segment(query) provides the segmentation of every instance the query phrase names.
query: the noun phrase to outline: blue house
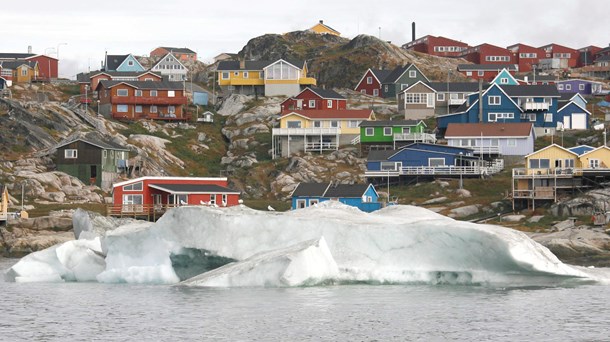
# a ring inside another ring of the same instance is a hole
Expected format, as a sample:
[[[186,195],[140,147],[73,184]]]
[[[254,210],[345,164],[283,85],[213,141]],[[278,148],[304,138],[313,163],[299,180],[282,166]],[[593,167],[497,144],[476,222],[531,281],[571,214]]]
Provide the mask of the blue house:
[[[491,82],[500,85],[519,85],[519,83],[511,73],[505,68],[503,68]]]
[[[579,101],[560,101],[559,104],[560,107],[557,113],[558,129],[571,130],[586,130],[590,128],[590,123],[591,113],[586,108],[586,106],[582,106]]]
[[[530,122],[534,124],[537,135],[553,134],[557,126],[558,118],[557,114],[560,95],[554,85],[510,85],[502,86],[492,84],[480,94],[476,93],[470,94],[466,103],[458,108],[456,112],[437,117],[437,125],[440,134],[444,135],[449,123],[457,123]]]
[[[140,72],[146,70],[131,53],[126,55],[106,55],[105,60],[103,71],[133,72]]]
[[[344,204],[356,207],[362,211],[367,212],[371,212],[379,209],[383,206],[379,201],[379,195],[372,184],[344,184],[322,183],[299,183],[292,193],[292,209],[301,209],[326,201],[333,200],[338,201]]]
[[[367,161],[367,170],[364,175],[370,182],[384,182],[390,178],[398,179],[398,181],[422,178],[433,178],[438,176],[447,177],[478,177],[499,172],[503,167],[503,161],[499,159],[487,161],[473,154],[473,149],[446,145],[419,143],[414,143],[398,150],[379,150],[370,152]]]

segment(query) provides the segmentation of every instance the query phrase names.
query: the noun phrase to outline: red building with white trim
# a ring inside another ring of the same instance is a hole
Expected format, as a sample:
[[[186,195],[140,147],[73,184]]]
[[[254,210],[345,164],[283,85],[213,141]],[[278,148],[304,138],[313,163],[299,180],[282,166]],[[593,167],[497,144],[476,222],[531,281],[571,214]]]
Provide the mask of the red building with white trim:
[[[225,207],[238,205],[240,201],[240,192],[229,188],[227,178],[213,177],[142,177],[113,184],[113,205],[110,211],[111,215],[148,214],[152,211],[161,213],[170,208],[189,205],[198,205]]]
[[[485,43],[477,46],[468,48],[463,50],[459,56],[474,64],[514,64],[512,57],[513,56],[512,52],[508,49]]]
[[[462,51],[470,47],[467,43],[439,36],[434,36],[428,35],[407,43],[402,46],[403,49],[416,51],[442,57],[459,57]]]
[[[531,46],[524,44],[518,43],[507,47],[507,49],[511,51],[513,55],[512,60],[518,67],[519,72],[527,72],[532,71],[534,67],[538,65],[540,59],[545,58],[546,52],[542,49]]]
[[[354,90],[364,94],[374,96],[382,97],[382,84],[385,79],[393,70],[387,70],[373,69],[369,68],[365,73],[356,86]]]
[[[301,110],[315,110],[338,109],[346,109],[347,100],[341,95],[333,90],[329,90],[315,87],[307,87],[297,95],[286,100],[280,104],[282,113],[286,111]]]
[[[577,65],[579,57],[579,53],[577,50],[557,44],[552,43],[539,48],[545,51],[545,55],[543,58],[549,59],[553,58],[554,59],[560,59],[567,60],[567,67],[571,68],[575,68]]]

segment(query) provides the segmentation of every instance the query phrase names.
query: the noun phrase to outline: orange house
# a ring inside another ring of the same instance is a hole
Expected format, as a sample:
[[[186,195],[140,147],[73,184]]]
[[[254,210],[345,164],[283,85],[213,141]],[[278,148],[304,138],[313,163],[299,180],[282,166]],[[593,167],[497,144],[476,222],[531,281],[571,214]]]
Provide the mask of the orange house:
[[[188,48],[164,47],[158,47],[150,52],[150,57],[162,57],[170,53],[174,55],[178,60],[183,61],[193,61],[197,60],[197,53]]]

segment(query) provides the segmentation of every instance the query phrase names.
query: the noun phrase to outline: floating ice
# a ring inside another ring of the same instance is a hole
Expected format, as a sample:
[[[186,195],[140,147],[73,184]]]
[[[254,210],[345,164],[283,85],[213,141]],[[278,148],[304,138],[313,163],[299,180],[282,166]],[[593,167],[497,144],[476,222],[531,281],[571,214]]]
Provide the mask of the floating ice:
[[[411,206],[393,206],[369,214],[335,202],[326,202],[317,206],[284,213],[252,210],[244,206],[217,208],[200,206],[180,207],[168,212],[155,224],[128,225],[107,233],[102,242],[106,268],[97,273],[96,280],[103,282],[174,284],[196,275],[185,283],[194,286],[295,286],[329,282],[410,283],[416,282],[461,284],[494,283],[526,284],[538,279],[595,278],[593,274],[562,263],[547,249],[520,232],[497,226],[457,221],[422,208]],[[26,277],[46,280],[55,275],[64,280],[81,280],[63,269],[74,269],[73,263],[54,256],[53,250],[46,250],[24,258],[12,271]],[[239,261],[211,272],[203,273],[232,261]],[[77,257],[82,262],[96,260]]]

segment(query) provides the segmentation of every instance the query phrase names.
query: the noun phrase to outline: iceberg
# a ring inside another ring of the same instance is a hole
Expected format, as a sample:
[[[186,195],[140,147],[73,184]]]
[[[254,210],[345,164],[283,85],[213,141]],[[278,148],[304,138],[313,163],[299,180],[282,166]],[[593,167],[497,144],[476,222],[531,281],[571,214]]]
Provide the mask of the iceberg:
[[[170,210],[155,223],[131,223],[106,232],[101,238],[101,255],[106,255],[102,263],[74,245],[59,253],[53,248],[27,256],[9,271],[14,279],[79,281],[90,280],[95,272],[95,280],[108,283],[180,284],[187,286],[308,286],[319,284],[369,283],[376,284],[426,283],[435,284],[537,284],[541,281],[595,280],[595,273],[564,264],[546,248],[532,240],[523,233],[502,227],[458,221],[419,207],[402,205],[392,206],[369,214],[331,200],[313,207],[287,212],[256,211],[242,205],[226,208],[199,206],[186,206]],[[78,266],[89,262],[95,266],[85,275]]]

